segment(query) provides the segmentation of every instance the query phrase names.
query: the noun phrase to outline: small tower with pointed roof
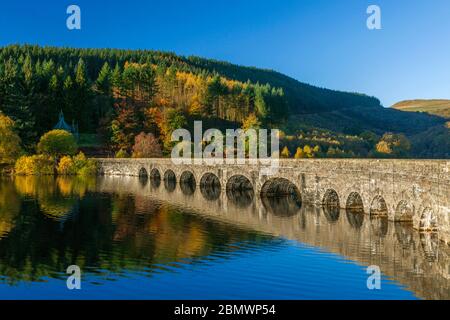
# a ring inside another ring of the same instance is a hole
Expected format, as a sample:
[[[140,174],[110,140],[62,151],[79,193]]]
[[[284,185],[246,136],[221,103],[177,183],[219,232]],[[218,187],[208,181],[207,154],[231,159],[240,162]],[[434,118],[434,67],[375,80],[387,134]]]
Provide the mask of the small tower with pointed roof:
[[[58,129],[67,131],[74,135],[74,137],[78,140],[79,135],[78,132],[78,126],[74,123],[76,122],[72,121],[73,125],[71,127],[70,125],[66,123],[63,112],[61,109],[59,116],[59,118],[58,122],[54,127],[54,129]]]

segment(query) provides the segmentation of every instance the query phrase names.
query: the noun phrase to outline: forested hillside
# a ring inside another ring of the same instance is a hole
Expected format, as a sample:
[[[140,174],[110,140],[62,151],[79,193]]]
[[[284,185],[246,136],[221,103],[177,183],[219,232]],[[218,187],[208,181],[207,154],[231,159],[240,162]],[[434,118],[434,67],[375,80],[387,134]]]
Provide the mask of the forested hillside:
[[[449,155],[449,150],[432,148],[430,152],[417,152],[405,136],[423,139],[422,134],[444,126],[444,119],[424,114],[407,113],[382,107],[378,99],[361,94],[340,92],[316,87],[303,83],[274,71],[233,65],[229,63],[195,57],[183,57],[159,51],[103,49],[81,49],[15,45],[0,48],[0,111],[12,119],[26,149],[33,149],[38,137],[53,127],[57,121],[61,109],[67,121],[77,123],[83,141],[83,135],[94,134],[106,146],[115,152],[130,153],[137,135],[142,132],[152,133],[163,146],[165,153],[171,149],[170,134],[174,129],[182,127],[190,128],[194,119],[204,120],[204,127],[232,128],[239,127],[276,127],[283,130],[284,156],[315,157],[417,156],[426,157],[444,157]]]

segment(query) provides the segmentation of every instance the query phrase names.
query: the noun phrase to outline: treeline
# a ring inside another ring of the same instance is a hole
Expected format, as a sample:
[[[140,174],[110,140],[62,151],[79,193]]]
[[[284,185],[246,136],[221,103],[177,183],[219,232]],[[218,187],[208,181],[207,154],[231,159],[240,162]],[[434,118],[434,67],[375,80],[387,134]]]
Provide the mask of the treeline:
[[[0,50],[0,110],[14,121],[23,143],[27,146],[32,145],[40,135],[52,128],[61,109],[67,118],[74,121],[78,124],[81,133],[90,133],[101,132],[116,149],[130,149],[135,136],[144,130],[154,133],[166,143],[171,131],[186,124],[186,119],[194,117],[229,121],[239,125],[250,115],[256,115],[259,122],[269,125],[286,117],[288,113],[287,103],[283,89],[266,84],[254,83],[249,81],[243,82],[224,77],[215,72],[189,65],[180,58],[172,54],[150,51],[132,51],[120,50],[44,48],[36,46],[8,46]]]
[[[69,123],[76,122],[81,134],[97,134],[108,148],[123,155],[131,155],[138,135],[142,132],[153,135],[165,154],[171,149],[170,134],[179,127],[192,129],[193,120],[203,120],[204,128],[241,128],[275,127],[281,129],[287,138],[281,143],[292,157],[296,154],[300,157],[378,157],[386,154],[377,150],[392,151],[389,156],[436,157],[448,157],[450,150],[448,143],[450,134],[443,118],[382,108],[378,99],[360,94],[335,91],[308,85],[274,71],[234,65],[229,63],[195,57],[184,57],[165,52],[145,50],[93,49],[58,48],[23,45],[12,45],[0,49],[0,111],[12,120],[25,149],[32,152],[39,138],[56,124],[61,109]],[[412,145],[399,153],[381,143],[386,132],[394,133],[399,141],[403,141],[402,132]],[[154,141],[152,137],[146,136],[145,141]]]
[[[280,141],[281,151],[280,156],[284,158],[404,158],[411,157],[412,143],[404,134],[388,132],[382,135],[378,135],[371,131],[365,131],[358,135],[343,134],[321,129],[303,129],[294,134],[286,134],[282,132]]]

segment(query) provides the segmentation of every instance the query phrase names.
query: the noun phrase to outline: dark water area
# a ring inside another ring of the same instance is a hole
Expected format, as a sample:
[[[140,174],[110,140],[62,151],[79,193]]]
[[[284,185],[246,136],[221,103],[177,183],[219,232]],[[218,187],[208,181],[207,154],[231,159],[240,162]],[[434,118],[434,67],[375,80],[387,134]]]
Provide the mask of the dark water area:
[[[348,212],[333,207],[321,208],[309,206],[289,197],[260,199],[250,191],[234,190],[225,191],[213,186],[202,188],[191,184],[131,177],[66,178],[40,177],[18,177],[0,180],[0,299],[297,299],[450,299],[450,249],[431,234],[421,234],[406,224],[393,223],[356,212]],[[81,290],[68,290],[66,283],[68,276],[66,269],[71,265],[80,266],[81,274]],[[379,266],[381,273],[381,289],[369,290],[367,266]]]

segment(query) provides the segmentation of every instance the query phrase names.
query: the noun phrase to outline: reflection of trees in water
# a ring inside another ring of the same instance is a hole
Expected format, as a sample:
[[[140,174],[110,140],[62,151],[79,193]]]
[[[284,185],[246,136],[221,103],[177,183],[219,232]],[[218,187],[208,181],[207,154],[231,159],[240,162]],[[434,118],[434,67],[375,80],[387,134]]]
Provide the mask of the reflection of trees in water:
[[[71,179],[57,182],[47,187],[36,185],[37,189],[28,194],[36,201],[23,201],[20,214],[16,214],[12,227],[0,242],[0,275],[6,275],[8,281],[14,282],[20,279],[33,281],[45,276],[54,277],[56,272],[62,272],[67,265],[77,264],[85,271],[87,267],[111,271],[152,269],[155,264],[170,263],[184,258],[190,263],[198,257],[211,254],[229,244],[247,240],[262,241],[265,236],[229,224],[221,223],[205,218],[206,214],[192,215],[149,197],[138,186],[132,197],[128,188],[122,195],[103,193],[79,192],[85,196],[78,201],[80,214],[68,216],[67,220],[60,222],[45,218],[40,210],[39,197],[51,191],[55,194],[76,196],[73,190],[91,190],[86,187],[77,186]],[[334,219],[325,213],[317,218],[317,208],[304,205],[292,212],[300,203],[292,205],[292,199],[262,197],[263,204],[267,210],[260,210],[268,216],[248,215],[257,225],[274,225],[275,233],[279,225],[293,232],[293,236],[323,245],[359,244],[353,247],[340,248],[353,256],[364,257],[366,235],[376,234],[381,237],[386,234],[385,222],[367,219],[363,226],[364,216],[361,212],[345,211],[351,228],[364,228],[362,232],[350,229],[345,218],[331,225],[329,221]],[[395,224],[394,237],[387,236],[377,258],[398,260],[394,262],[388,260],[389,266],[402,267],[402,276],[406,271],[415,275],[412,263],[416,263],[424,272],[434,272],[436,263],[442,263],[442,268],[448,268],[447,260],[438,243],[426,238],[419,239],[419,235],[403,224]],[[2,194],[15,194],[14,190],[0,186],[0,203],[15,197]],[[197,199],[205,209],[218,208],[203,200],[201,196]],[[429,288],[445,289],[445,285],[437,284]],[[404,259],[404,265],[399,266],[398,259]],[[448,297],[447,292],[441,292],[439,296]],[[428,279],[438,279],[434,273]],[[314,229],[320,224],[328,227]],[[402,253],[401,247],[410,250]],[[391,246],[396,253],[392,257]],[[16,193],[16,201],[20,198]]]
[[[272,196],[262,197],[261,200],[263,205],[268,212],[277,216],[292,216],[298,213],[301,208],[302,204],[300,199],[294,194],[288,194],[290,195],[276,197]]]
[[[4,237],[11,231],[15,224],[15,220],[20,211],[21,205],[20,199],[13,185],[9,180],[5,181],[0,179],[0,241]]]
[[[40,210],[48,217],[59,221],[65,219],[73,212],[76,207],[78,199],[83,198],[89,190],[94,190],[96,186],[96,177],[83,177],[79,176],[73,177],[66,177],[62,176],[58,177],[48,176],[19,176],[14,178],[15,187],[19,194],[37,199],[39,204]]]
[[[77,203],[77,198],[62,198],[57,194],[53,194],[39,199],[39,206],[41,211],[49,218],[59,221],[67,219],[67,217],[74,212],[75,207]]]
[[[0,241],[0,275],[6,276],[5,280],[12,283],[19,280],[35,281],[44,276],[55,277],[71,264],[78,264],[84,271],[87,267],[103,270],[117,271],[147,268],[154,264],[168,263],[183,259],[200,257],[233,243],[251,240],[257,242],[268,237],[226,224],[218,223],[176,210],[170,206],[161,204],[145,196],[139,196],[86,193],[83,199],[79,200],[79,212],[88,214],[71,215],[64,223],[46,218],[41,213],[37,189],[33,191],[35,201],[26,201],[22,203],[22,210],[19,214],[20,198],[12,184],[8,182],[6,186],[0,185],[0,223],[4,217],[2,209],[7,209],[8,213],[16,212],[20,217],[17,222]],[[64,197],[53,179],[53,186],[35,185],[40,189],[39,196],[53,192],[45,201],[54,201],[54,196]]]

